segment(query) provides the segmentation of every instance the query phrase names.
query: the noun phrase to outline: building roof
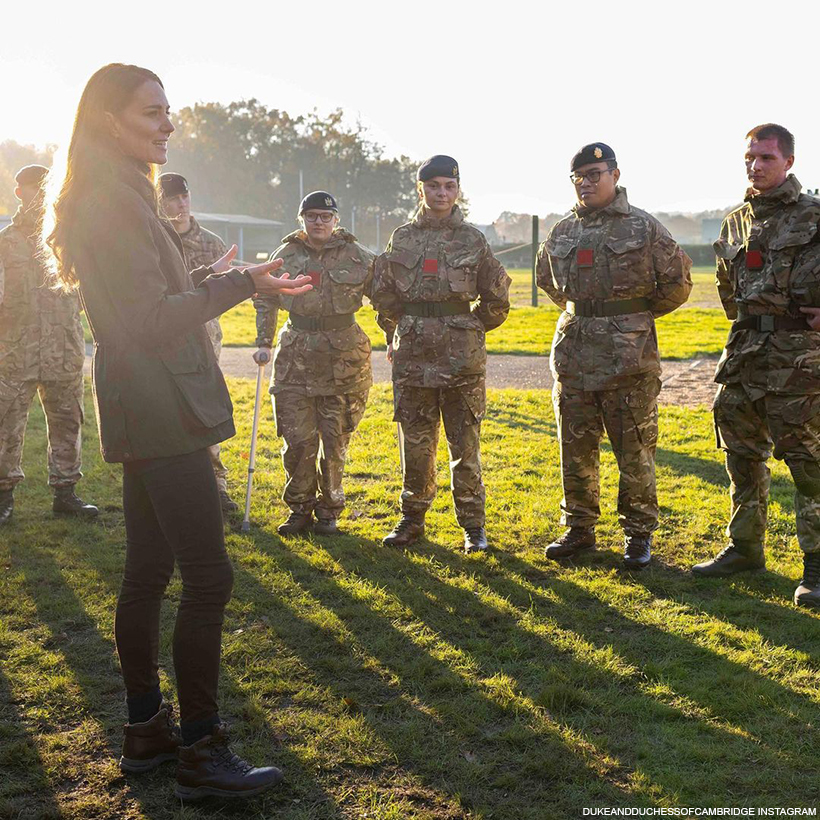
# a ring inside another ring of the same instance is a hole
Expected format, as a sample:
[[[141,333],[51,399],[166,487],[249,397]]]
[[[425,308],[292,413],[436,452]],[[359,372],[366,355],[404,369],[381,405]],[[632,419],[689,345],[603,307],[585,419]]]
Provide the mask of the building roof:
[[[271,227],[282,227],[284,223],[272,220],[254,217],[249,215],[239,214],[219,214],[198,212],[194,212],[195,218],[200,222],[205,221],[248,226]]]

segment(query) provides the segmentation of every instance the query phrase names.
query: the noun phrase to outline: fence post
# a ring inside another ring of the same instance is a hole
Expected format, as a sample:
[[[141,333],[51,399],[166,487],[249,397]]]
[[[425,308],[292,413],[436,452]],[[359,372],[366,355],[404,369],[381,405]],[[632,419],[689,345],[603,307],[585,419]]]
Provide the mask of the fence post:
[[[532,290],[531,303],[533,307],[538,307],[538,293],[536,279],[536,260],[539,243],[539,220],[537,215],[532,215]]]

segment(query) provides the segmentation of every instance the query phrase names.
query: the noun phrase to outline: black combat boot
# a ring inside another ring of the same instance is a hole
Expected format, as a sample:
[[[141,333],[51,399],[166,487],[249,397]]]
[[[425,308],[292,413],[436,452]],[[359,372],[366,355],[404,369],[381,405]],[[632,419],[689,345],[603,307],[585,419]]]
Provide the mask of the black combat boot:
[[[692,567],[691,572],[696,575],[707,577],[728,577],[739,572],[765,570],[765,564],[763,545],[752,545],[738,542],[731,543],[717,554],[713,559],[700,563]]]
[[[68,515],[84,518],[93,518],[99,515],[99,509],[94,505],[85,503],[82,499],[77,496],[74,491],[74,486],[54,488],[54,496],[52,509],[55,514]]]
[[[464,527],[464,552],[467,554],[478,552],[485,552],[488,548],[488,543],[484,526]]]
[[[178,750],[178,762],[175,794],[183,800],[197,800],[207,796],[243,798],[252,797],[279,783],[283,777],[282,772],[276,767],[256,768],[234,753],[228,744],[228,732],[224,723],[214,727],[213,733],[188,746],[180,746]]]
[[[177,749],[181,743],[178,728],[173,721],[172,706],[163,702],[155,716],[143,723],[125,724],[122,754],[119,765],[122,771],[132,773],[144,772],[155,768],[164,762],[177,759]]]
[[[626,534],[624,541],[624,564],[627,569],[642,569],[649,565],[651,558],[651,549],[652,539],[651,535],[632,535]]]
[[[800,585],[794,593],[794,602],[797,606],[816,608],[820,608],[820,552],[804,553],[804,567],[803,578]]]
[[[424,534],[424,516],[414,516],[403,514],[401,518],[392,531],[384,538],[382,542],[384,546],[402,548],[411,545]]]
[[[13,489],[7,490],[0,490],[0,526],[8,524],[12,516],[14,503],[13,498]]]
[[[326,536],[338,535],[339,531],[336,519],[334,518],[318,518],[316,523],[313,529],[315,534]]]
[[[223,513],[230,514],[236,513],[240,509],[238,504],[232,499],[231,499],[226,490],[219,490],[220,506]]]
[[[572,558],[586,553],[595,549],[596,541],[594,527],[579,527],[575,526],[568,529],[559,537],[545,548],[545,557],[551,559]]]
[[[280,535],[286,536],[299,534],[307,530],[312,526],[313,520],[312,512],[306,514],[295,512],[291,512],[288,518],[285,522],[278,526],[277,531]]]

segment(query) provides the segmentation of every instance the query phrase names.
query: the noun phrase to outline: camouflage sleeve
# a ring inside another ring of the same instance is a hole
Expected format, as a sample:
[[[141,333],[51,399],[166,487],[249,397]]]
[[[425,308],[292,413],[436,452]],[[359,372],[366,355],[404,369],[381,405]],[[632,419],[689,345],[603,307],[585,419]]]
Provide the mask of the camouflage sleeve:
[[[373,267],[373,275],[370,296],[371,301],[377,313],[376,320],[380,328],[384,331],[387,343],[391,344],[397,323],[401,317],[401,301],[397,293],[390,264],[387,260],[385,254],[381,254],[375,259]]]
[[[255,343],[257,347],[273,347],[278,318],[278,312],[280,305],[278,297],[274,296],[254,296],[253,301],[256,312],[256,325],[257,335]],[[278,251],[271,254],[269,261],[279,258]]]
[[[505,321],[509,313],[510,304],[509,299],[509,289],[511,280],[503,266],[494,256],[488,244],[485,243],[483,257],[478,270],[477,282],[478,292],[478,300],[472,311],[475,316],[481,321],[487,331],[497,328]]]
[[[568,300],[567,295],[561,290],[555,286],[552,274],[550,257],[547,251],[547,239],[539,248],[536,259],[536,283],[548,296],[553,302],[563,310],[565,310]]]
[[[735,300],[735,289],[731,255],[727,253],[729,233],[728,221],[724,220],[721,230],[720,238],[714,243],[716,255],[716,287],[726,316],[731,320],[737,319],[737,306]]]
[[[692,260],[675,241],[663,225],[658,222],[653,222],[651,231],[652,259],[655,276],[655,293],[651,300],[651,312],[657,317],[671,312],[686,302],[692,290],[691,268]]]

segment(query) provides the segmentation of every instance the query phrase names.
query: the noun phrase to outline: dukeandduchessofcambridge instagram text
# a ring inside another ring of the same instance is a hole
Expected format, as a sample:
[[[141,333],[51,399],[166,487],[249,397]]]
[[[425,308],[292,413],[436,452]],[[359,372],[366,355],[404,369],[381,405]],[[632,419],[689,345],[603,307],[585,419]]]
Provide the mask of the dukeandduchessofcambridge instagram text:
[[[794,816],[817,816],[817,808],[769,807],[712,807],[708,808],[692,807],[652,807],[648,808],[626,807],[595,807],[582,809],[583,816],[672,816],[683,817],[690,816],[705,817],[728,816],[771,817]]]

